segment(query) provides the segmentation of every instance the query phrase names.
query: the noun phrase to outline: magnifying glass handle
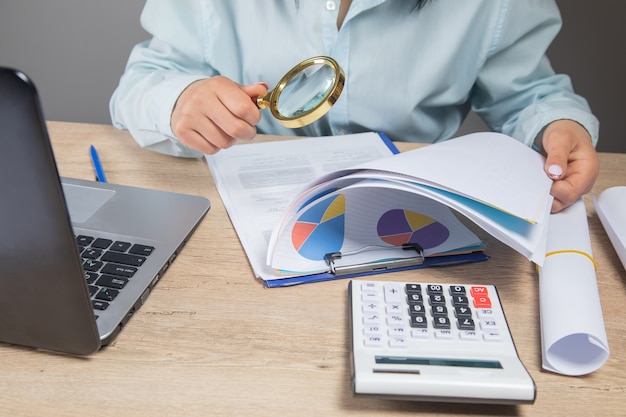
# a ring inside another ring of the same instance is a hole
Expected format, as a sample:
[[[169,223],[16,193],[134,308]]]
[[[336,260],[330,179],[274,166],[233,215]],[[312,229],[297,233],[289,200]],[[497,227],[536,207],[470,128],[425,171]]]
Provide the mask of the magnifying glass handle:
[[[256,105],[259,109],[268,108],[270,107],[270,103],[263,97],[253,96],[255,97],[251,97],[252,102]]]

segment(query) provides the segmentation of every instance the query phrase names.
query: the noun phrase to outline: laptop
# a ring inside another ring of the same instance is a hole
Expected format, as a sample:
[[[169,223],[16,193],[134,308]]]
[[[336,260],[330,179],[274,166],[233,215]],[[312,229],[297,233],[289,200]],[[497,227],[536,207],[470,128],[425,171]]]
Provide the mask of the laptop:
[[[210,208],[210,201],[204,197],[89,181],[59,177],[37,91],[27,76],[16,70],[0,67],[0,342],[87,356],[111,342],[143,303]],[[85,163],[89,163],[89,147],[85,144]]]

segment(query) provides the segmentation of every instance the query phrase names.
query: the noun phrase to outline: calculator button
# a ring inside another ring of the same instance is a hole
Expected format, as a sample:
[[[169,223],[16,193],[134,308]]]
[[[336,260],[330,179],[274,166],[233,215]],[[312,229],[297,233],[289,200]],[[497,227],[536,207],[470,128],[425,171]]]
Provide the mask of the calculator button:
[[[401,326],[390,326],[388,332],[389,336],[400,336],[405,337],[407,334],[407,330],[405,327]]]
[[[382,337],[378,336],[366,336],[364,339],[364,345],[367,347],[380,347],[384,344],[383,343]]]
[[[471,310],[469,307],[465,306],[458,306],[460,307],[455,307],[455,316],[458,318],[464,318],[468,317],[471,318],[472,314]]]
[[[409,314],[424,314],[425,312],[425,308],[423,304],[419,303],[417,304],[413,304],[409,305],[408,310],[409,308]]]
[[[432,315],[435,316],[447,316],[448,311],[445,305],[434,305],[431,310],[432,310]]]
[[[450,329],[450,320],[446,317],[435,317],[433,320],[433,325],[435,329]]]
[[[466,291],[464,286],[460,286],[456,285],[457,286],[451,286],[450,289],[450,295],[453,296],[462,295],[466,295]]]
[[[387,324],[391,326],[396,325],[402,325],[404,322],[404,317],[400,314],[393,314],[387,316]]]
[[[406,284],[405,287],[407,294],[412,294],[416,293],[421,294],[421,285],[419,284]]]
[[[470,318],[464,318],[458,320],[458,328],[461,330],[473,330],[475,329],[475,325],[474,321]]]
[[[483,332],[483,336],[484,340],[489,341],[500,341],[502,340],[502,336],[499,330],[495,329],[494,329]]]
[[[375,291],[363,291],[362,293],[361,300],[364,302],[373,301],[377,301],[378,299],[378,293]]]
[[[365,326],[363,331],[366,336],[375,336],[382,335],[382,330],[380,326],[374,325],[368,325],[370,326]]]
[[[431,305],[436,304],[445,304],[445,297],[442,295],[435,294],[429,296],[429,301]]]
[[[481,319],[480,324],[481,329],[494,329],[498,327],[497,324],[498,323],[494,320],[482,320]]]
[[[495,315],[494,311],[491,309],[477,309],[476,312],[478,318],[487,318],[494,317]]]
[[[452,298],[452,304],[456,306],[465,306],[469,305],[469,302],[468,297],[461,295],[454,295]]]
[[[470,290],[470,292],[473,297],[482,296],[488,296],[488,289],[484,286],[472,286]]]
[[[369,301],[368,302],[363,304],[362,308],[364,313],[378,312],[379,308],[379,304],[377,302]]]
[[[402,284],[389,283],[384,284],[384,293],[385,301],[389,303],[390,302],[400,302],[404,300],[404,290]]]
[[[427,285],[427,293],[430,295],[439,294],[443,294],[443,286],[438,284],[431,284]]]
[[[404,337],[391,337],[389,341],[389,346],[392,348],[407,348],[408,346],[408,339]]]
[[[444,329],[437,329],[434,334],[437,339],[448,340],[453,339],[453,334],[450,330]]]
[[[380,324],[381,322],[381,317],[379,314],[375,313],[369,313],[363,315],[363,323],[367,325],[368,324]]]
[[[474,307],[477,308],[489,308],[492,306],[490,298],[486,296],[475,296],[474,299]]]
[[[472,330],[463,330],[465,331],[461,331],[459,334],[460,339],[465,340],[478,340],[478,334],[476,331]]]
[[[415,328],[411,329],[411,336],[414,338],[425,339],[430,337],[430,330],[426,328]]]
[[[411,327],[416,328],[426,328],[428,327],[428,323],[425,314],[423,315],[411,315],[411,324],[410,322]]]
[[[401,303],[395,302],[393,303],[388,303],[386,306],[386,312],[389,314],[397,314],[403,311],[403,304]]]
[[[408,293],[407,295],[407,299],[410,304],[415,303],[422,303],[423,301],[423,297],[421,294],[417,293]]]

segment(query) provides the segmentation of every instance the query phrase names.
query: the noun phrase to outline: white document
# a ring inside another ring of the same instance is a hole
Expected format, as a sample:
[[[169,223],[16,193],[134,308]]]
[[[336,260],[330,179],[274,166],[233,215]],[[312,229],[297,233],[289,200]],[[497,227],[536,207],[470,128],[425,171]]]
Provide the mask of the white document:
[[[364,133],[351,135],[298,139],[299,147],[285,146],[284,141],[266,142],[233,146],[214,155],[207,155],[206,159],[223,202],[250,262],[256,277],[266,280],[285,278],[265,263],[270,236],[289,202],[301,191],[304,186],[320,175],[364,162],[392,155],[392,151],[377,133]]]
[[[376,180],[382,184],[386,182],[403,183],[405,188],[416,194],[431,198],[456,210],[498,239],[540,266],[544,262],[547,224],[553,197],[549,194],[552,183],[543,170],[544,159],[541,155],[512,138],[499,133],[483,132],[464,136],[334,172],[316,179],[289,207],[271,239],[268,257],[275,267],[280,267],[280,254],[275,254],[275,243],[290,233],[289,226],[303,205],[324,194],[323,189],[337,189],[358,179]]]
[[[539,268],[539,285],[542,355],[543,369],[566,375],[576,376],[590,373],[600,368],[609,357],[609,350],[596,279],[595,266],[592,256],[590,238],[584,201],[580,200],[561,212],[550,215],[547,246],[547,254],[542,267]]]
[[[593,200],[598,216],[616,252],[625,269],[626,267],[626,213],[623,208],[626,208],[626,186],[616,186],[605,190],[601,193],[598,198]]]

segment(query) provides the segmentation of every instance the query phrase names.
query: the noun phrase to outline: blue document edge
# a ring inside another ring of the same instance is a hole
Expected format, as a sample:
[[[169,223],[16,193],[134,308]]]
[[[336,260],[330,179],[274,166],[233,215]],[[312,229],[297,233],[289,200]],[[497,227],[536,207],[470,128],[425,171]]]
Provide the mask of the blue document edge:
[[[291,277],[279,279],[265,280],[263,285],[267,288],[275,288],[299,285],[302,284],[319,282],[349,278],[399,271],[432,267],[439,266],[447,266],[457,264],[478,262],[490,259],[482,250],[465,254],[448,255],[426,258],[423,264],[406,267],[355,274],[348,274],[337,276],[331,273],[323,273]],[[400,153],[399,149],[395,145],[391,139],[385,133],[377,132],[380,138],[394,155]]]

